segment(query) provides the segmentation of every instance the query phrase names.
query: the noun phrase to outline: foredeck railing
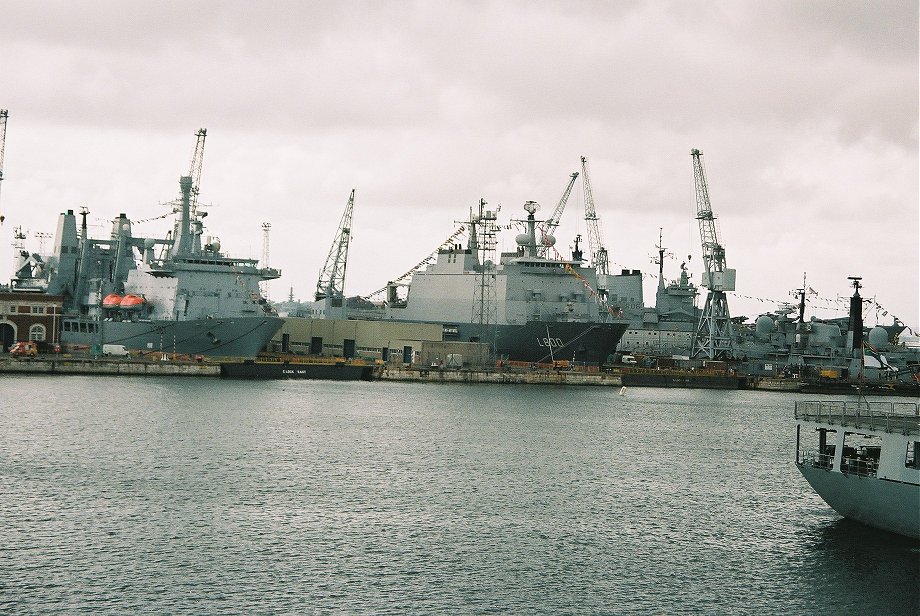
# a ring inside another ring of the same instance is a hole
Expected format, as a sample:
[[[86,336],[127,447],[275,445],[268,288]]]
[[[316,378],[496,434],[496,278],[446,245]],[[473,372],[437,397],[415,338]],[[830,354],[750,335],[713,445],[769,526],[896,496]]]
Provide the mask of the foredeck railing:
[[[908,435],[920,435],[920,404],[911,402],[862,401],[795,401],[795,419],[801,421],[836,424],[845,427],[863,428],[877,431],[898,432]]]

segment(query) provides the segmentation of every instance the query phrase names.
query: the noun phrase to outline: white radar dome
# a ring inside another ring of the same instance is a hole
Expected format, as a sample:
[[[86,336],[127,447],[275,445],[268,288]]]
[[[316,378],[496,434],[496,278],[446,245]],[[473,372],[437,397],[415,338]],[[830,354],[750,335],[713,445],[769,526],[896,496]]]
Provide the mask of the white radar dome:
[[[766,315],[762,315],[756,319],[755,326],[755,331],[757,335],[769,335],[773,331],[774,325],[773,319]]]
[[[526,245],[530,243],[530,238],[528,234],[524,233],[517,235],[516,242],[519,245]]]
[[[550,247],[554,246],[556,242],[556,238],[551,235],[547,235],[543,237],[543,245],[546,246]]]
[[[868,338],[869,344],[877,348],[883,348],[888,346],[888,332],[882,326],[876,326],[869,331]]]

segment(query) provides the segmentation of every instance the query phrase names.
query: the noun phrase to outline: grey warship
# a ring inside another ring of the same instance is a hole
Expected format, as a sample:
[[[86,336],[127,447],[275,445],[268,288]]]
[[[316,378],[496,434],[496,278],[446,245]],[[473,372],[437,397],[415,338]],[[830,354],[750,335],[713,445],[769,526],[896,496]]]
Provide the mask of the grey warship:
[[[597,281],[595,268],[586,267],[577,243],[571,259],[541,257],[536,237],[536,202],[525,202],[526,220],[516,221],[523,231],[516,238],[516,251],[501,254],[497,264],[488,258],[495,245],[497,211],[486,210],[484,202],[480,202],[479,211],[467,223],[470,230],[467,245],[455,244],[439,249],[435,261],[425,269],[414,273],[405,298],[398,298],[396,284],[388,285],[384,319],[443,324],[443,340],[484,342],[490,344],[498,360],[533,362],[571,361],[600,365],[614,353],[628,322],[616,318],[596,291]],[[552,237],[544,238],[542,244],[555,242]]]
[[[207,237],[203,243],[203,216],[195,207],[192,175],[180,177],[180,201],[174,229],[165,239],[134,237],[130,220],[122,213],[115,219],[109,239],[88,238],[85,209],[79,235],[73,209],[59,215],[53,255],[37,269],[43,272],[45,292],[63,297],[64,311],[60,325],[61,342],[72,347],[102,348],[106,345],[120,345],[133,352],[158,352],[208,356],[255,356],[284,323],[260,294],[259,282],[280,277],[278,269],[260,268],[257,260],[233,258],[222,253],[219,241]],[[20,270],[18,274],[21,287],[38,282]]]

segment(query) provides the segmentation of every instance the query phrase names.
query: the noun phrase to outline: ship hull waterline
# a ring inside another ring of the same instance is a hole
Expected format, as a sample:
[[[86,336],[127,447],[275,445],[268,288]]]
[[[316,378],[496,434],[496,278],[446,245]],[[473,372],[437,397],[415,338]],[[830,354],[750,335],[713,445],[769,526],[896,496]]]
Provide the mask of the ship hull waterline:
[[[872,527],[920,540],[920,486],[904,482],[846,474],[797,463],[799,470],[818,495],[833,509],[841,515]]]
[[[62,331],[61,342],[67,345],[123,345],[127,350],[137,353],[171,353],[220,357],[255,357],[283,325],[283,319],[275,316],[262,315],[258,316],[230,317],[176,321],[102,321],[94,323],[101,332]],[[77,322],[73,321],[70,326],[76,329]]]
[[[444,335],[444,341],[479,341],[494,346],[496,358],[505,360],[540,363],[562,360],[568,360],[589,364],[599,365],[605,363],[610,355],[614,353],[628,324],[619,322],[599,323],[530,321],[524,324],[479,325],[470,323],[444,324],[446,330],[455,332],[454,336]]]

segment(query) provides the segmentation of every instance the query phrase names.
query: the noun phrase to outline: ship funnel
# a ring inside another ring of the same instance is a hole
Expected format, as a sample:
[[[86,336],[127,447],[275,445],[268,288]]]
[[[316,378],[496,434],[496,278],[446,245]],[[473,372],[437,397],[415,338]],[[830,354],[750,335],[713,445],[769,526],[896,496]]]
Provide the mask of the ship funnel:
[[[181,202],[180,219],[177,225],[175,237],[175,243],[172,252],[173,256],[187,254],[191,251],[192,237],[190,227],[190,204],[193,178],[190,176],[181,176],[179,180],[181,195]]]

